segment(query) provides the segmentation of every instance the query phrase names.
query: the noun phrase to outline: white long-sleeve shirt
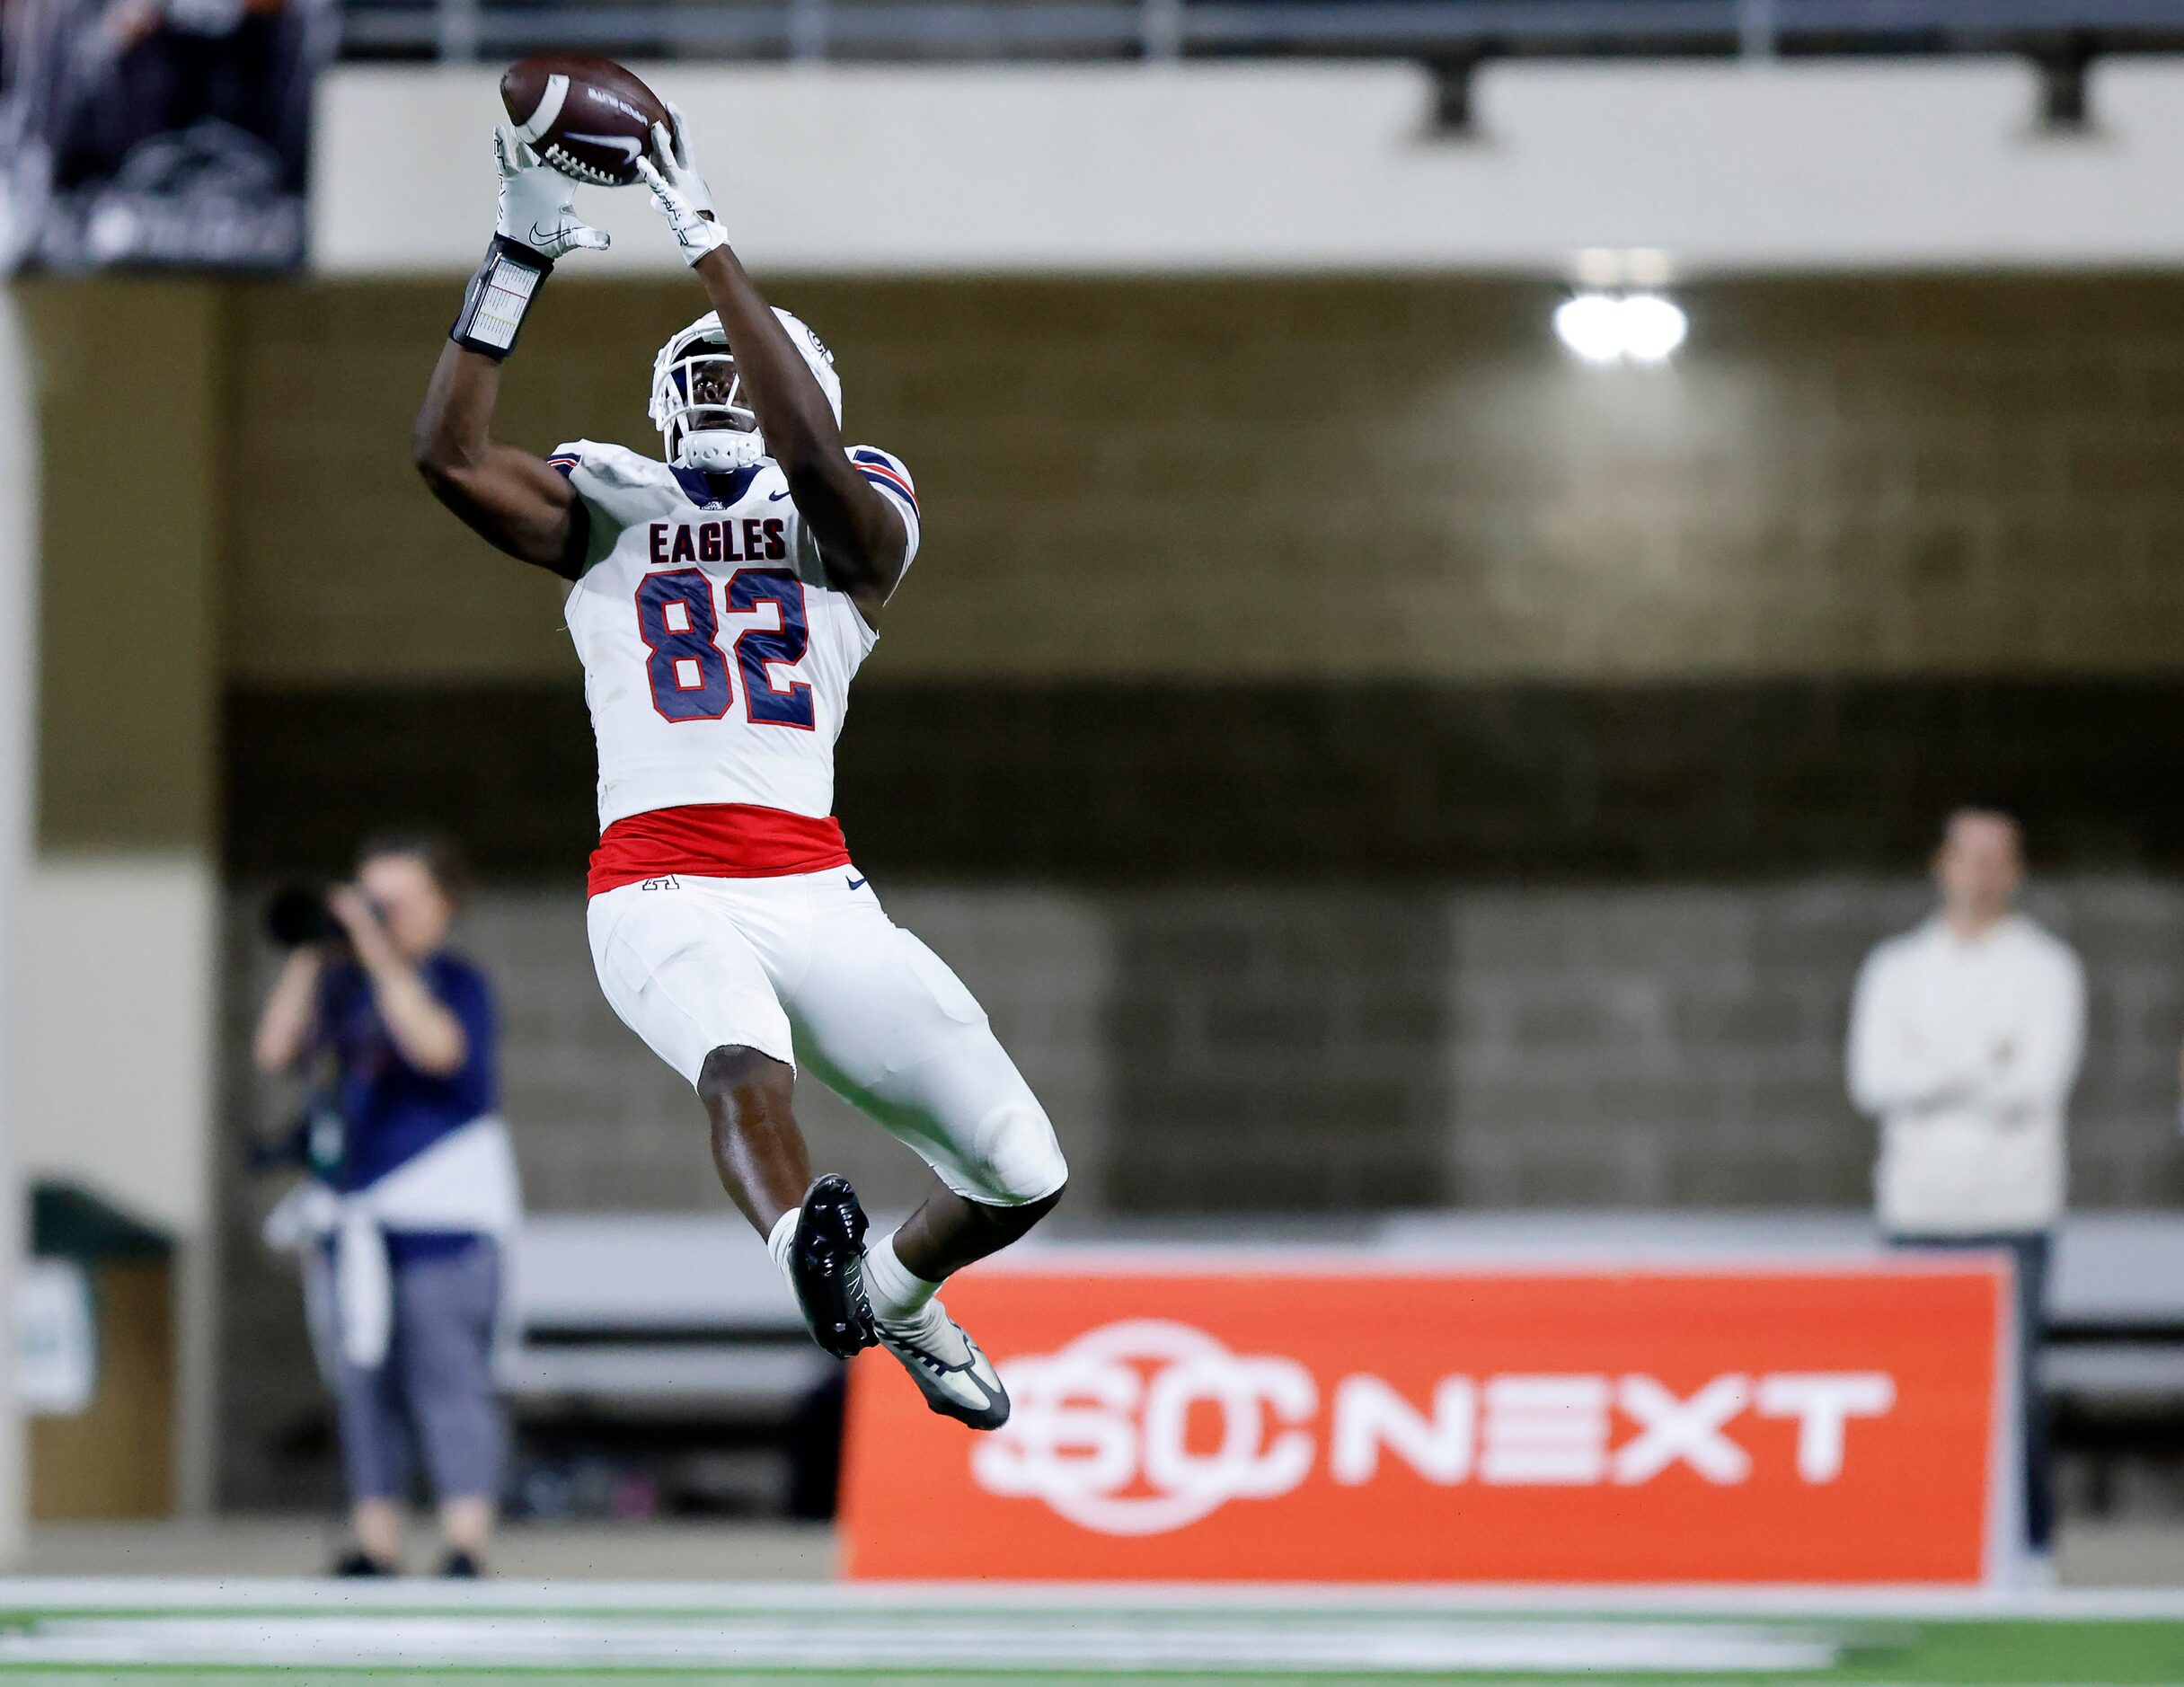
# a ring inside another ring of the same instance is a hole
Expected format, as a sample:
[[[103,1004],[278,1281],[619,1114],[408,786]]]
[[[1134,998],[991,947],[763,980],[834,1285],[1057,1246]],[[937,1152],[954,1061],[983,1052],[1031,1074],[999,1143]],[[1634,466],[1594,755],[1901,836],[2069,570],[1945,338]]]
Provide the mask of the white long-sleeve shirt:
[[[1880,1147],[1875,1175],[1878,1217],[1891,1233],[1941,1234],[2011,1233],[2044,1230],[2060,1218],[2066,1195],[2065,1110],[2082,1058],[2085,1031],[2082,967],[2071,947],[2028,918],[2012,915],[1968,941],[1937,918],[1877,947],[1861,971],[1853,1001],[1848,1047],[1849,1087],[1853,1105],[1879,1120]]]

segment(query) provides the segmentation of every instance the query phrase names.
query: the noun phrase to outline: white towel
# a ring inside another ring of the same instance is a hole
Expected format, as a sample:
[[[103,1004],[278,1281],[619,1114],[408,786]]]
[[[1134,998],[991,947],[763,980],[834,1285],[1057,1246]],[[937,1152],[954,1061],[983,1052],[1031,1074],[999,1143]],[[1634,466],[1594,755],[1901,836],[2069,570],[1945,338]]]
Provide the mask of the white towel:
[[[376,1368],[385,1360],[392,1329],[393,1293],[385,1231],[475,1232],[506,1244],[521,1223],[520,1193],[512,1144],[505,1124],[496,1116],[481,1116],[360,1189],[344,1196],[317,1179],[297,1185],[266,1219],[262,1235],[270,1248],[303,1253],[307,1272],[315,1271],[319,1242],[329,1235],[335,1239],[332,1285],[319,1285],[322,1298],[330,1299],[341,1356],[362,1368]],[[502,1301],[507,1305],[512,1281],[508,1249],[502,1247]]]

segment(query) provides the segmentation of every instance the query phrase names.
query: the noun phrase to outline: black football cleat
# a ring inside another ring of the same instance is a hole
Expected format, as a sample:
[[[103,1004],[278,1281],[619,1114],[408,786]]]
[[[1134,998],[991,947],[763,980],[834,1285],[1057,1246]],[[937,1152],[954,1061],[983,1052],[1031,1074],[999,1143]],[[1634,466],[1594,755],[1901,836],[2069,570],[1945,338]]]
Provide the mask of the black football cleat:
[[[877,1343],[878,1336],[862,1278],[862,1246],[868,1222],[852,1186],[841,1176],[828,1173],[814,1180],[802,1201],[791,1251],[791,1276],[800,1307],[816,1342],[833,1356],[845,1359]]]

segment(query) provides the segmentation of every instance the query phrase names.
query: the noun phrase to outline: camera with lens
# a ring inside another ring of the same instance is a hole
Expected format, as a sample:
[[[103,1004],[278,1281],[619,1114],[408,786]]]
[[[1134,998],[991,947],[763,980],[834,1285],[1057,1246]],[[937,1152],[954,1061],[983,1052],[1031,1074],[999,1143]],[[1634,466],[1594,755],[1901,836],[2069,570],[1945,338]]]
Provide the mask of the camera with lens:
[[[265,930],[270,939],[280,947],[292,949],[325,941],[346,934],[332,913],[324,884],[299,881],[284,885],[275,891],[265,908]]]

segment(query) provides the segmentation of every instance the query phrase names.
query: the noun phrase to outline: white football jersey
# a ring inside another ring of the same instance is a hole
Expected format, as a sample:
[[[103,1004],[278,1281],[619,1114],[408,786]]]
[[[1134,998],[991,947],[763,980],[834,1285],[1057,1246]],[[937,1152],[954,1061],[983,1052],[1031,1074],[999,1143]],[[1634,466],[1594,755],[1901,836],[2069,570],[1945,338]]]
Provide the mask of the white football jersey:
[[[815,543],[790,496],[785,475],[772,460],[710,480],[615,446],[580,441],[561,447],[548,460],[569,478],[590,511],[588,565],[567,600],[567,624],[582,665],[597,748],[600,828],[631,815],[687,805],[746,803],[816,817],[832,814],[835,744],[845,718],[849,685],[877,639],[849,596],[827,585]],[[848,453],[868,479],[894,499],[907,526],[909,557],[915,557],[920,534],[915,489],[899,460],[862,446]]]

